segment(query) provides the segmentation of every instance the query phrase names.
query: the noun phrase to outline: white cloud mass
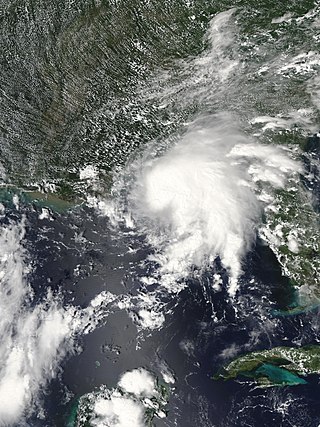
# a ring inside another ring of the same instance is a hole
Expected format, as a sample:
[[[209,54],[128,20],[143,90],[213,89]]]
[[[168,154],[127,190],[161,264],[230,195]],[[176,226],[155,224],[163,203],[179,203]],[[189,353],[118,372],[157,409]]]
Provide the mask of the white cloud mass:
[[[134,172],[135,182],[128,194],[128,209],[135,225],[143,231],[156,250],[153,258],[160,266],[160,272],[164,280],[171,283],[187,276],[192,266],[203,267],[212,263],[218,256],[229,273],[230,278],[229,289],[230,295],[234,295],[237,289],[237,282],[242,272],[241,264],[245,255],[253,244],[263,208],[257,197],[263,187],[284,188],[287,178],[301,171],[301,165],[292,159],[289,151],[276,146],[266,146],[246,137],[238,128],[231,116],[227,114],[200,118],[189,125],[187,132],[183,135],[161,155],[143,160]]]

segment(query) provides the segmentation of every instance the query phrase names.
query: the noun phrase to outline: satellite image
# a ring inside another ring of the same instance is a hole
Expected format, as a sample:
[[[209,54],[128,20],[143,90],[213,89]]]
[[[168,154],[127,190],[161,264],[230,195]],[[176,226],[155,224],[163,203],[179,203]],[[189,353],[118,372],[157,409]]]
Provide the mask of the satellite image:
[[[251,0],[0,0],[0,113],[0,427],[320,427],[320,2],[308,0],[274,1]]]

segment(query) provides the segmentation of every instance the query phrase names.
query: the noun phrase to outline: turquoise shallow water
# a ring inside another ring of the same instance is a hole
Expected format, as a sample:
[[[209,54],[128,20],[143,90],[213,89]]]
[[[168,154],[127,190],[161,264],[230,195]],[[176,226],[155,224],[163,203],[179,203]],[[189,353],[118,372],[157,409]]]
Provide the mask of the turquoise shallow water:
[[[264,364],[257,369],[256,369],[255,373],[258,377],[261,376],[267,377],[273,384],[291,386],[289,385],[307,384],[307,381],[294,374],[283,368],[278,367],[271,364]]]

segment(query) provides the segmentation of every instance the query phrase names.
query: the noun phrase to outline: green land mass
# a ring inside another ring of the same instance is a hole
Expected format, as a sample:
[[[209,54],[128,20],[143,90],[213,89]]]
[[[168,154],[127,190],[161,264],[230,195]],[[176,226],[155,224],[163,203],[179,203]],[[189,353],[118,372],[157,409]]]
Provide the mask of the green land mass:
[[[304,188],[299,184],[293,184],[285,190],[278,190],[274,195],[273,209],[267,210],[265,214],[265,224],[260,231],[260,235],[266,240],[273,251],[282,269],[283,275],[287,276],[296,291],[294,294],[294,299],[291,304],[283,314],[296,314],[319,305],[320,303],[320,278],[319,274],[320,264],[320,230],[319,226],[320,220],[319,213],[313,208],[312,203]]]
[[[44,192],[25,191],[26,202],[63,211],[86,200],[88,194],[96,196],[109,194],[115,174],[151,141],[164,140],[179,131],[186,122],[200,114],[218,111],[230,111],[244,118],[244,122],[260,115],[283,119],[292,117],[292,110],[305,109],[309,123],[319,123],[319,108],[314,110],[308,85],[319,72],[317,60],[298,68],[294,66],[281,69],[302,52],[319,51],[320,41],[315,35],[317,9],[314,1],[275,2],[256,0],[218,0],[214,2],[173,0],[141,2],[137,0],[57,2],[15,1],[4,3],[1,17],[3,64],[0,77],[3,93],[1,103],[3,112],[0,127],[2,167],[0,173],[3,184],[25,189],[34,185],[44,188]],[[286,314],[295,314],[320,303],[320,246],[319,217],[300,182],[292,182],[286,190],[276,190],[272,209],[267,212],[263,234],[278,259],[284,275],[288,276],[297,292],[293,305],[286,310]],[[241,66],[228,83],[227,95],[217,98],[216,88],[208,86],[211,77],[194,81],[195,67],[184,66],[209,48],[210,42],[206,36],[212,17],[231,8],[236,8],[233,20],[234,46],[223,54],[230,59],[241,57]],[[260,134],[259,140],[266,143],[310,149],[309,133],[298,120],[285,128],[270,129]],[[80,178],[80,171],[89,164],[97,169],[96,182]],[[264,123],[249,125],[249,133],[256,133]],[[195,87],[204,84],[200,96],[190,96]],[[46,182],[54,185],[54,192],[46,192]],[[291,18],[273,22],[286,14]],[[283,51],[288,59],[283,62]]]
[[[247,108],[260,114],[275,114],[286,111],[288,98],[293,105],[308,107],[309,96],[305,92],[305,80],[280,76],[274,92],[267,73],[257,75],[256,70],[266,59],[284,49],[292,51],[294,47],[308,51],[312,45],[316,51],[319,43],[313,36],[312,22],[304,24],[293,19],[280,25],[273,24],[272,20],[289,12],[296,18],[305,14],[315,6],[313,0],[278,3],[262,2],[258,0],[219,0],[212,2],[201,0],[184,1],[180,0],[152,1],[125,0],[117,1],[80,0],[76,2],[44,2],[16,0],[4,3],[1,17],[3,66],[0,74],[4,96],[1,100],[3,113],[0,128],[0,135],[3,140],[0,151],[7,183],[20,186],[44,180],[56,183],[59,196],[63,199],[82,194],[87,190],[78,180],[79,170],[89,164],[96,166],[105,191],[111,187],[113,172],[124,165],[135,151],[152,140],[169,136],[187,119],[203,111],[198,99],[191,99],[189,104],[183,109],[179,98],[163,104],[163,96],[149,98],[144,94],[152,92],[153,76],[163,72],[173,76],[169,83],[179,79],[179,61],[200,54],[208,44],[205,36],[210,20],[216,13],[237,7],[237,43],[245,63],[252,65],[253,73],[246,69],[242,78],[244,91],[239,97],[239,83],[223,109],[244,110],[238,100],[243,99]],[[264,45],[264,49],[256,49],[256,43]],[[166,79],[161,86],[169,85]],[[258,85],[259,91],[253,89]]]
[[[311,345],[299,348],[285,347],[276,347],[272,349],[253,352],[239,356],[224,367],[213,377],[214,380],[223,379],[227,380],[236,378],[242,376],[254,379],[261,387],[298,385],[308,383],[300,376],[304,377],[310,374],[320,374],[320,346],[316,345]]]
[[[162,418],[167,416],[167,406],[169,399],[169,389],[167,385],[157,380],[155,392],[153,396],[145,397],[135,395],[124,391],[120,388],[113,389],[109,389],[104,385],[97,389],[80,397],[71,408],[68,418],[68,427],[89,427],[97,425],[99,418],[95,412],[95,403],[100,400],[109,400],[115,397],[122,397],[130,400],[137,405],[141,405],[144,409],[144,425],[147,427],[152,427],[154,418]]]

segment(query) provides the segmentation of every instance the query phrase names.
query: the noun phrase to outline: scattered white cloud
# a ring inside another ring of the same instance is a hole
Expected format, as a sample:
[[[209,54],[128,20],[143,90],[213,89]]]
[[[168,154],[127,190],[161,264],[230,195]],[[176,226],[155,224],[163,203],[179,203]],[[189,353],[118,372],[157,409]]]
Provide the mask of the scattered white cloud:
[[[22,244],[25,232],[25,218],[19,223],[11,223],[0,230],[0,269],[1,273],[0,284],[0,383],[0,425],[15,425],[20,418],[30,410],[30,406],[34,404],[40,387],[44,386],[55,374],[62,357],[71,349],[72,335],[72,314],[68,309],[64,309],[56,298],[49,292],[42,302],[32,305],[33,291],[27,281],[29,271],[27,253]],[[68,337],[69,343],[65,342]]]
[[[122,375],[117,385],[123,390],[129,393],[135,394],[137,396],[152,396],[155,392],[155,381],[153,376],[147,371],[144,369],[141,368],[129,371]]]
[[[141,427],[145,426],[144,420],[145,408],[141,403],[126,397],[118,396],[112,396],[111,399],[98,399],[94,406],[95,417],[91,419],[91,425],[99,427]]]

